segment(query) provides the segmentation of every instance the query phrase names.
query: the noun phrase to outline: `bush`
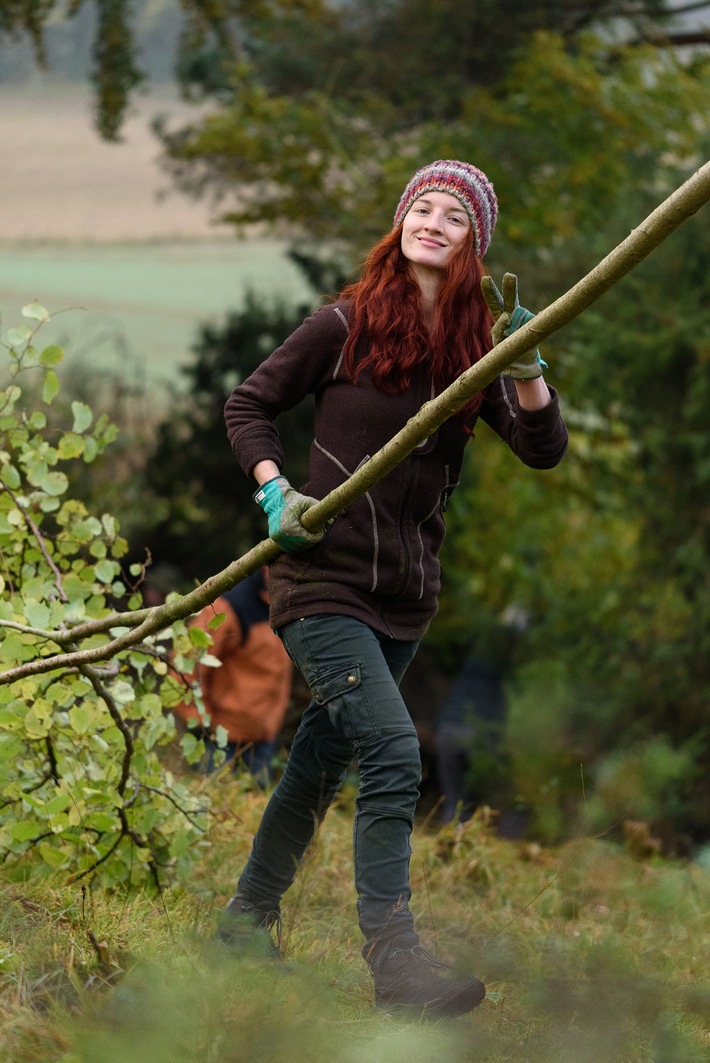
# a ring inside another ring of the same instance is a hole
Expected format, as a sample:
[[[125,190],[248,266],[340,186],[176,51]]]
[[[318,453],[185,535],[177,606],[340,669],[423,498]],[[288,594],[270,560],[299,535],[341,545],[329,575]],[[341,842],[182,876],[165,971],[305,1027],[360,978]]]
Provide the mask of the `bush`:
[[[76,401],[49,420],[61,386],[55,370],[64,357],[61,347],[36,348],[35,337],[49,313],[35,302],[22,310],[27,322],[9,331],[6,338],[5,386],[0,393],[0,534],[2,538],[0,581],[0,638],[6,667],[0,692],[0,855],[6,863],[60,869],[75,878],[93,874],[110,883],[160,882],[163,873],[190,860],[198,852],[206,810],[162,763],[159,752],[177,736],[170,706],[185,695],[180,679],[169,667],[170,658],[184,668],[208,647],[179,620],[166,631],[113,656],[107,665],[105,646],[126,630],[123,619],[141,612],[143,565],[122,568],[128,547],[112,514],[93,515],[84,503],[70,496],[68,471],[73,462],[94,463],[116,436],[106,415],[95,420],[89,405]],[[195,760],[203,752],[191,734],[183,739]]]

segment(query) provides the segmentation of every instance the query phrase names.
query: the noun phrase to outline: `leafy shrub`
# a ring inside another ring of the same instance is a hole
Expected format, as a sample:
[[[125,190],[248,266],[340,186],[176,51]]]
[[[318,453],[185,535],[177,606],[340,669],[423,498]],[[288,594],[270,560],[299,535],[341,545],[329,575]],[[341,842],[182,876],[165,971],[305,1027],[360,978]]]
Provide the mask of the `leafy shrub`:
[[[67,469],[72,462],[94,463],[116,436],[107,416],[96,419],[87,403],[71,402],[71,425],[49,420],[60,386],[56,370],[64,355],[58,346],[35,347],[35,337],[49,313],[35,302],[23,308],[27,322],[9,331],[3,349],[7,356],[0,393],[0,635],[5,672],[0,687],[0,855],[8,864],[30,852],[37,865],[66,871],[72,878],[95,874],[107,883],[159,882],[163,872],[189,860],[204,829],[206,808],[164,764],[159,752],[177,737],[170,708],[185,692],[179,675],[170,669],[169,659],[187,670],[195,656],[208,648],[182,621],[112,657],[109,663],[93,664],[105,645],[124,632],[123,617],[147,615],[139,589],[145,567],[121,568],[128,547],[112,514],[93,515],[84,503],[70,497]],[[201,756],[200,743],[189,733],[183,740],[192,760]]]

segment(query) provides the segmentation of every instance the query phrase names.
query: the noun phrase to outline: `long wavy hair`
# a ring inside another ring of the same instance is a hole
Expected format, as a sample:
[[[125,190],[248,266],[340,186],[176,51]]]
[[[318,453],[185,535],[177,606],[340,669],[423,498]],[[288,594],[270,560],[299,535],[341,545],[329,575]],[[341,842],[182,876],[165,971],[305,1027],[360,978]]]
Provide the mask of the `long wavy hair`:
[[[435,308],[433,327],[429,332],[424,322],[419,286],[401,249],[401,225],[377,243],[366,259],[360,278],[343,289],[340,297],[351,301],[350,330],[344,349],[344,369],[354,381],[367,367],[371,372],[374,384],[382,390],[394,393],[403,391],[410,385],[414,371],[424,362],[428,364],[435,388],[440,392],[491,349],[492,318],[479,286],[485,269],[476,255],[472,230],[446,268]],[[364,335],[367,339],[367,353],[361,359],[356,356],[357,343]],[[483,399],[479,393],[461,412],[473,413]]]

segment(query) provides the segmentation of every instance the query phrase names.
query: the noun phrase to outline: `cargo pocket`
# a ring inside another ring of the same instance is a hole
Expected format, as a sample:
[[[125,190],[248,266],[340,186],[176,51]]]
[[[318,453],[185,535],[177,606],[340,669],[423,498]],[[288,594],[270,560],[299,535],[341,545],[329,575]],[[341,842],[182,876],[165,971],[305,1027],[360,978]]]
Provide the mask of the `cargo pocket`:
[[[314,698],[329,714],[332,723],[337,732],[349,742],[357,744],[359,740],[366,739],[380,733],[362,682],[360,665],[356,663],[344,669],[340,668],[336,671],[318,676],[311,687]]]

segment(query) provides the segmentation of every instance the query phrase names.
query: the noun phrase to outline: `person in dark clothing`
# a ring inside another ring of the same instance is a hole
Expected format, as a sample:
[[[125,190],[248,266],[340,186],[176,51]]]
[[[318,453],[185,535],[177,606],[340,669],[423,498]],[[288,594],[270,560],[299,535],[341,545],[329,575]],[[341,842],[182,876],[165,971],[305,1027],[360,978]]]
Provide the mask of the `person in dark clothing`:
[[[475,754],[486,754],[490,760],[495,759],[504,725],[506,708],[502,668],[498,663],[470,655],[464,663],[436,718],[434,726],[438,780],[442,796],[440,815],[442,823],[463,822],[471,818],[476,803],[472,795],[468,777]]]
[[[245,934],[264,934],[280,917],[280,902],[355,757],[360,779],[354,826],[355,879],[359,924],[365,939],[363,955],[373,974],[376,1005],[454,1016],[475,1008],[486,994],[477,977],[457,977],[420,946],[410,905],[410,840],[421,772],[418,736],[399,691],[400,682],[437,608],[445,502],[457,485],[465,448],[478,418],[486,422],[528,467],[550,469],[563,458],[568,440],[555,391],[544,383],[538,350],[527,352],[334,521],[325,534],[307,532],[299,520],[307,508],[342,482],[404,426],[408,418],[532,314],[516,304],[513,275],[506,275],[502,297],[480,264],[491,240],[498,205],[490,180],[475,166],[454,160],[438,160],[416,172],[397,205],[393,227],[368,256],[361,278],[344,289],[338,300],[317,310],[228,397],[225,413],[229,438],[240,467],[259,484],[254,498],[268,516],[270,536],[286,551],[269,566],[270,620],[313,693],[293,743],[286,769],[267,805],[248,860],[217,931],[220,939],[237,947]],[[296,491],[281,472],[286,464],[274,419],[312,392],[315,397],[315,427],[308,482]]]

